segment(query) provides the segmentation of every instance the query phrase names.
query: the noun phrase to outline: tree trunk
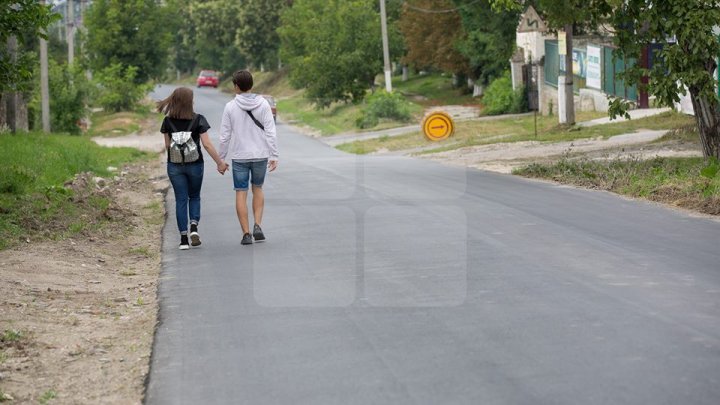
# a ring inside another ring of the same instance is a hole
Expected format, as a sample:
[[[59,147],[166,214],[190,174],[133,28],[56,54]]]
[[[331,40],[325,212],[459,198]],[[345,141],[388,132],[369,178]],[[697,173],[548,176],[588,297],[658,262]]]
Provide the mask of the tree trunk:
[[[697,88],[691,87],[690,92],[692,102],[698,130],[705,158],[712,157],[720,159],[720,109],[705,97],[701,97]]]
[[[6,97],[7,101],[5,106],[7,109],[5,115],[8,124],[12,132],[28,132],[28,121],[27,104],[23,94],[15,91],[6,93]],[[18,44],[16,36],[9,37],[7,47],[11,62],[13,64],[17,63]]]
[[[7,119],[7,93],[0,93],[0,134],[8,128]]]

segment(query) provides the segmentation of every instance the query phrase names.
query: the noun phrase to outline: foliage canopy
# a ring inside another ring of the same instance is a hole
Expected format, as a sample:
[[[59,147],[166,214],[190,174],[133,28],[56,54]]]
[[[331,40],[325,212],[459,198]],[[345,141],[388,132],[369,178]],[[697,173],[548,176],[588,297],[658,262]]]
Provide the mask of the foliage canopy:
[[[88,10],[86,17],[87,37],[86,46],[90,67],[95,71],[99,71],[109,65],[118,63],[126,67],[131,66],[138,67],[134,83],[141,84],[153,78],[161,78],[167,65],[168,49],[171,42],[171,22],[167,7],[163,6],[159,0],[94,0]]]
[[[306,87],[306,95],[316,106],[324,108],[337,101],[358,101],[364,98],[367,88],[373,84],[376,74],[382,71],[382,45],[380,39],[380,17],[374,8],[375,0],[296,0],[291,8],[286,9],[281,16],[281,26],[279,30],[282,57],[290,66],[290,80],[296,87]]]
[[[60,15],[52,14],[50,5],[43,5],[35,0],[0,0],[0,50],[0,93],[9,90],[26,90],[26,85],[33,77],[33,66],[37,60],[20,54],[14,61],[5,45],[11,36],[21,37],[29,36],[34,39],[38,37],[46,37],[44,31],[50,23],[58,19]]]

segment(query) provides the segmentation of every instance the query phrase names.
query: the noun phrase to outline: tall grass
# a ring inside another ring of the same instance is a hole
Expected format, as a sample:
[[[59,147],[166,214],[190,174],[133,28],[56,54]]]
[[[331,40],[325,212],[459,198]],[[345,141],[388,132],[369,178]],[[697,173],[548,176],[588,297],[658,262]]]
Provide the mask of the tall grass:
[[[631,157],[630,158],[609,160],[593,160],[585,159],[573,160],[565,158],[553,164],[534,164],[515,170],[514,174],[530,177],[547,179],[588,188],[605,190],[629,196],[643,198],[715,215],[720,215],[720,164],[716,161],[708,162],[701,158],[656,158],[647,160]]]
[[[57,232],[44,233],[43,224],[53,222],[56,217],[81,218],[76,214],[87,207],[77,206],[73,201],[74,191],[63,187],[64,183],[72,179],[77,173],[90,172],[100,176],[109,176],[108,166],[118,166],[150,155],[131,148],[106,148],[98,146],[87,138],[67,135],[47,135],[35,133],[17,135],[7,134],[0,135],[0,218],[0,250],[15,243],[20,236],[28,237],[39,232],[53,237]],[[63,233],[83,230],[87,224],[71,221],[63,221],[61,227],[68,229],[54,229]],[[102,210],[110,204],[105,197],[92,196],[85,201],[94,208]]]

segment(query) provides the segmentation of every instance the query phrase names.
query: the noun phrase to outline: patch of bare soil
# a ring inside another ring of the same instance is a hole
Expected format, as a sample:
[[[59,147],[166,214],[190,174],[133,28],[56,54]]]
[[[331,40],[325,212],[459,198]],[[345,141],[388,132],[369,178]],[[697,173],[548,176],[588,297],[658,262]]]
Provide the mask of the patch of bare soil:
[[[164,193],[169,186],[159,160],[123,167],[123,176],[108,181],[106,187],[98,191],[111,198],[114,220],[99,228],[66,240],[24,244],[0,253],[0,393],[14,404],[46,402],[68,404],[140,404],[146,379],[157,312],[156,290],[161,258],[161,231],[164,221]]]
[[[163,135],[159,132],[160,126],[154,115],[151,115],[140,123],[140,129],[137,133],[121,136],[110,137],[106,136],[93,137],[92,140],[100,145],[110,147],[130,147],[149,152],[159,152],[163,151],[165,147]]]

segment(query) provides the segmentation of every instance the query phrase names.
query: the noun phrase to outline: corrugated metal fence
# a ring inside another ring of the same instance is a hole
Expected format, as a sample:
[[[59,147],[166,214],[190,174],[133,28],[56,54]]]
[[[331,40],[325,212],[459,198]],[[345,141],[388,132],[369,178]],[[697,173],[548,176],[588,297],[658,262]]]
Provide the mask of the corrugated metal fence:
[[[616,74],[625,70],[626,64],[626,60],[613,58],[613,48],[605,46],[601,46],[602,50],[601,73],[602,87],[602,91],[607,94],[612,95],[634,101],[637,101],[638,97],[636,86],[626,86],[624,81],[616,78]],[[558,44],[556,40],[545,40],[545,49],[544,80],[549,86],[557,87],[559,73],[565,73],[564,62],[558,54]],[[574,89],[577,93],[580,88],[584,88],[586,80],[584,75],[587,51],[584,49],[574,49],[574,64],[580,65],[575,67],[574,72]],[[631,59],[627,62],[627,66],[632,66],[636,61]]]

